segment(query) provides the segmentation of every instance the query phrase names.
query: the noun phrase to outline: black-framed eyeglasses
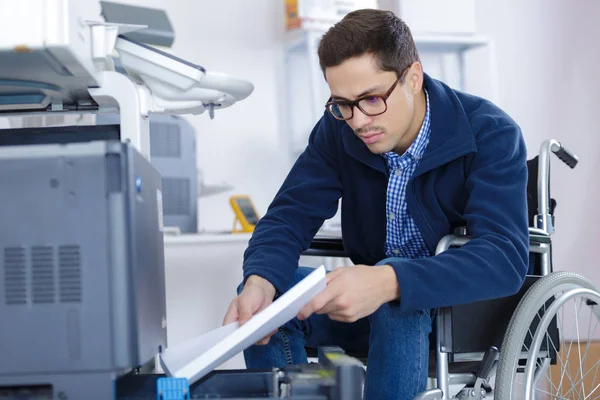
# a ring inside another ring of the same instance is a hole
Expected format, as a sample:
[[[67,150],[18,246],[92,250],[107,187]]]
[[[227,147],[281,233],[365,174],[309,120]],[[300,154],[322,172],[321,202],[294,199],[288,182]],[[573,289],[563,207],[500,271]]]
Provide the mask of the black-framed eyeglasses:
[[[367,116],[375,116],[383,114],[387,111],[387,100],[397,85],[403,78],[405,70],[388,90],[385,94],[370,94],[362,96],[353,101],[349,100],[335,100],[329,99],[325,106],[330,113],[338,120],[349,120],[353,118],[354,108],[356,107]]]

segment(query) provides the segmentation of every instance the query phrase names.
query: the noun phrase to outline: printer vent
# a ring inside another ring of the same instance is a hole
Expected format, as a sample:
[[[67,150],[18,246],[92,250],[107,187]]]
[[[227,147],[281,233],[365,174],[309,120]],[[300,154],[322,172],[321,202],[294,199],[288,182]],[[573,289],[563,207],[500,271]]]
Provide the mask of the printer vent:
[[[54,256],[53,247],[43,246],[35,246],[31,248],[31,262],[32,296],[33,303],[41,304],[46,303],[55,303],[55,283]]]
[[[76,245],[59,246],[59,277],[60,299],[60,303],[78,303],[82,301],[82,279],[80,247]]]
[[[177,124],[166,122],[156,122],[152,124],[150,131],[150,144],[151,156],[154,157],[181,158],[181,137],[180,126]]]
[[[190,188],[190,180],[185,178],[164,177],[162,181],[163,197],[163,215],[191,215]]]
[[[24,247],[6,247],[4,250],[4,269],[5,299],[6,305],[18,305],[27,303],[27,289],[26,252]]]

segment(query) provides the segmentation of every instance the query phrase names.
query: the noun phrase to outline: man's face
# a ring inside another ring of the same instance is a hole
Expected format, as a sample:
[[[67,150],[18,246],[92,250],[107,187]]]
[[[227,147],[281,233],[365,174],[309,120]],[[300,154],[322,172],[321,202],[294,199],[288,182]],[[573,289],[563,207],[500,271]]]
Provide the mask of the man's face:
[[[396,85],[385,102],[388,109],[382,114],[374,116],[368,116],[357,107],[352,108],[346,106],[345,113],[352,112],[352,117],[346,121],[356,134],[367,146],[372,153],[379,154],[394,151],[401,154],[408,148],[416,136],[414,131],[415,121],[415,96],[421,91],[422,75],[419,63],[415,63],[403,74],[403,80]],[[330,89],[333,101],[354,100],[365,95],[384,95],[396,82],[398,78],[395,72],[389,71],[380,71],[373,56],[366,54],[345,61],[338,66],[326,68],[325,76]],[[381,100],[367,97],[360,105]]]

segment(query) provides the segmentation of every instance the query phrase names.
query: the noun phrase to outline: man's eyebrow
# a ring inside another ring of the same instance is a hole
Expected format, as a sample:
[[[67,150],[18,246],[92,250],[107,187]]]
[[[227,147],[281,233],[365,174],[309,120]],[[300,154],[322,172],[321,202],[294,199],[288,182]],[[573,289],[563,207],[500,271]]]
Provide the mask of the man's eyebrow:
[[[358,98],[368,94],[379,93],[380,93],[384,90],[383,85],[377,85],[370,87],[359,94],[357,97]],[[345,98],[340,96],[334,95],[331,96],[332,99],[341,100],[349,100]]]

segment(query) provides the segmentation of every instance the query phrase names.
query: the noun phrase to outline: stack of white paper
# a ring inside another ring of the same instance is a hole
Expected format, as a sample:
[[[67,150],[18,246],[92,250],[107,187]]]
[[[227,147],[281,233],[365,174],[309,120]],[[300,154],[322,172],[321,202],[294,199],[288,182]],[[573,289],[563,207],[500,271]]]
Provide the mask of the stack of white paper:
[[[190,384],[192,384],[229,359],[257,342],[295,317],[309,301],[326,287],[326,274],[324,266],[317,268],[310,274],[249,321],[239,328],[237,322],[226,325],[205,334],[197,338],[167,349],[160,355],[161,365],[167,375],[175,377],[187,378]]]

